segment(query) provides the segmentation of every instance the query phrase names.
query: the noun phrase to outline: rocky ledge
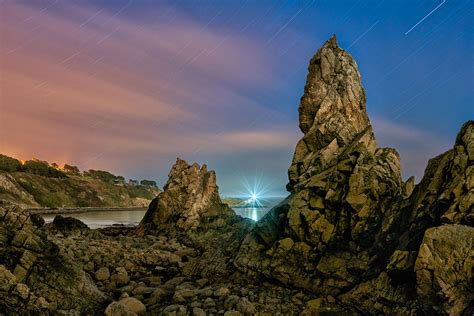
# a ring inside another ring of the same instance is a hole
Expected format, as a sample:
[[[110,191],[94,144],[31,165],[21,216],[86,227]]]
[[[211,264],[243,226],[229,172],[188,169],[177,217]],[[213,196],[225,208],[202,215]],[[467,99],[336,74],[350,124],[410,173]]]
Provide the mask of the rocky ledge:
[[[304,136],[297,144],[289,172],[289,196],[257,223],[239,217],[220,200],[215,172],[179,159],[172,168],[163,191],[152,201],[144,218],[137,228],[90,230],[77,220],[60,217],[50,224],[12,204],[0,204],[0,313],[11,314],[202,315],[314,315],[321,314],[472,315],[474,311],[473,271],[474,261],[474,121],[465,122],[452,149],[430,161],[421,182],[415,186],[413,177],[403,182],[400,175],[400,157],[393,148],[378,148],[365,107],[365,95],[356,63],[348,53],[339,47],[333,36],[311,59],[305,90],[299,108],[300,128]]]

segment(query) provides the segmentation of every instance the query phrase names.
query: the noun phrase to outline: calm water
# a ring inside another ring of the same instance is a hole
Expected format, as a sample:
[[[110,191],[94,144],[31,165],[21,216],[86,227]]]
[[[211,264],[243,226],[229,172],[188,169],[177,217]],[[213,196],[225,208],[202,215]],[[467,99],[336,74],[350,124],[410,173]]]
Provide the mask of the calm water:
[[[93,229],[96,228],[111,226],[115,224],[121,224],[129,226],[135,226],[139,223],[147,210],[110,210],[108,211],[94,211],[83,213],[68,213],[62,215],[73,217],[79,219]],[[234,208],[234,211],[240,216],[249,218],[256,221],[263,217],[266,213],[283,198],[271,198],[263,203],[268,207],[254,208]],[[52,214],[50,215],[42,215],[46,222],[47,223],[51,223],[57,214]]]

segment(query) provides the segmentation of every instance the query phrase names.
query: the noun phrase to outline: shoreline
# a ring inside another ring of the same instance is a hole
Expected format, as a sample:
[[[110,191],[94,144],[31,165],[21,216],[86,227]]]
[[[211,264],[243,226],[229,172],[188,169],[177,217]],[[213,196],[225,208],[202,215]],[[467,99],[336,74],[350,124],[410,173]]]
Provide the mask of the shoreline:
[[[146,211],[149,207],[66,207],[64,208],[27,208],[26,210],[32,214],[43,215],[66,214],[72,214],[92,212],[103,211]]]

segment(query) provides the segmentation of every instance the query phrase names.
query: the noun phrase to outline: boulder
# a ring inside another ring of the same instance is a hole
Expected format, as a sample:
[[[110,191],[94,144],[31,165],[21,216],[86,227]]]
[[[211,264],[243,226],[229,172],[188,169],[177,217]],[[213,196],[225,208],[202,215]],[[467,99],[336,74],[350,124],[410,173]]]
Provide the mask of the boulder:
[[[108,305],[105,311],[105,315],[110,316],[128,316],[144,314],[146,311],[146,306],[142,302],[135,298],[127,296],[123,298]]]
[[[89,229],[87,225],[78,219],[71,217],[64,216],[60,215],[56,215],[53,221],[53,225],[56,229],[65,233],[68,233],[77,230],[83,230],[83,229],[87,230]]]
[[[431,312],[435,312],[440,314],[445,313],[452,315],[461,315],[474,300],[474,290],[473,286],[474,282],[473,270],[474,264],[474,228],[463,225],[442,225],[442,226],[431,228],[426,231],[418,255],[415,266],[418,293],[426,309]]]
[[[95,276],[96,280],[100,281],[104,281],[109,279],[110,275],[109,269],[106,267],[102,267],[95,272]]]

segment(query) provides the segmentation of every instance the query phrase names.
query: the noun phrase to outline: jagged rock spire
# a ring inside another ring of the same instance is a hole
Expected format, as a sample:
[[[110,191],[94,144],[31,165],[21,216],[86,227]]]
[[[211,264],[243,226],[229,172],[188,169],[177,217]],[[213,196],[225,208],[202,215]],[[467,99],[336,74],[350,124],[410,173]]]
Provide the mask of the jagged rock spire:
[[[474,214],[474,121],[465,123],[458,135],[454,148],[430,161],[421,182],[413,188],[413,178],[405,183],[401,182],[399,155],[394,149],[377,147],[365,107],[365,97],[356,64],[349,54],[338,47],[335,37],[331,37],[311,60],[305,90],[299,106],[300,127],[304,135],[297,145],[289,174],[288,189],[292,194],[262,218],[244,240],[234,261],[235,266],[244,272],[256,273],[285,284],[306,289],[319,296],[337,296],[337,301],[363,314],[413,314],[422,310],[429,314],[435,311],[455,315],[470,313],[472,309],[472,284],[471,267]],[[418,298],[413,294],[416,287]]]
[[[215,171],[209,171],[204,163],[201,168],[197,163],[190,165],[184,160],[177,158],[176,162],[172,167],[169,174],[169,178],[164,187],[164,191],[159,194],[151,203],[148,210],[137,229],[137,233],[141,235],[160,232],[171,233],[178,231],[185,231],[197,229],[200,225],[208,223],[221,216],[229,216],[235,213],[225,204],[221,201],[217,184]]]
[[[299,105],[299,126],[304,135],[297,145],[289,172],[290,183],[288,188],[292,193],[296,184],[301,181],[300,177],[307,172],[310,166],[314,166],[319,155],[322,164],[341,148],[349,144],[364,131],[368,133],[366,144],[376,148],[365,106],[366,98],[357,65],[353,58],[338,46],[335,35],[333,35],[318,51],[311,60],[308,69],[308,74],[304,92]]]
[[[395,246],[388,242],[388,233],[392,224],[389,218],[394,210],[392,202],[402,198],[399,156],[395,150],[387,148],[376,148],[376,143],[365,107],[366,100],[356,63],[348,53],[338,47],[334,36],[323,45],[311,60],[305,90],[299,106],[300,127],[304,135],[297,145],[292,163],[289,169],[289,183],[287,187],[292,194],[283,204],[270,211],[246,238],[235,261],[236,265],[244,271],[253,270],[283,282],[325,294],[330,293],[334,294],[358,282],[362,276],[361,271],[378,260],[385,260],[386,253],[379,249]]]

